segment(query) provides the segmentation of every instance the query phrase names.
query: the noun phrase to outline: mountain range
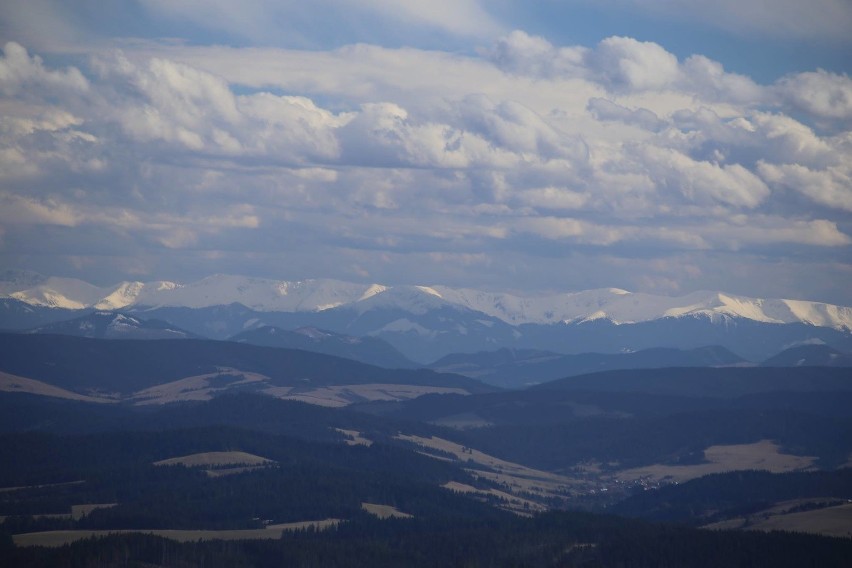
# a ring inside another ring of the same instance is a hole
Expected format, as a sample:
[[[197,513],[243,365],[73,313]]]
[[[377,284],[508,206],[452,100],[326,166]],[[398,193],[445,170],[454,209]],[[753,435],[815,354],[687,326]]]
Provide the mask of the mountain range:
[[[164,281],[141,282],[135,281],[100,287],[72,278],[44,277],[30,272],[8,271],[0,276],[0,297],[14,298],[31,305],[73,309],[115,310],[136,307],[158,308],[167,307],[203,308],[238,303],[258,312],[319,312],[335,308],[348,307],[362,313],[377,308],[399,308],[418,315],[445,305],[465,308],[486,314],[511,325],[569,323],[608,320],[618,324],[638,323],[669,317],[704,315],[713,318],[733,317],[768,323],[801,323],[843,330],[852,330],[852,308],[818,302],[782,299],[762,299],[708,291],[696,292],[682,296],[659,296],[611,288],[526,297],[516,295],[442,286],[387,286],[379,284],[360,284],[328,279],[287,281],[218,274],[187,284]]]
[[[12,271],[0,276],[0,329],[23,330],[77,317],[95,310],[119,311],[128,316],[160,320],[195,335],[221,340],[269,325],[289,331],[310,327],[352,337],[382,338],[412,362],[429,363],[452,353],[490,351],[502,348],[544,350],[564,354],[591,352],[614,353],[661,347],[691,349],[716,344],[752,361],[761,361],[791,346],[818,343],[846,352],[852,351],[852,308],[802,300],[752,298],[716,292],[696,292],[680,297],[658,296],[610,288],[530,297],[441,286],[390,286],[326,280],[283,281],[219,274],[188,284],[163,281],[122,283],[102,287],[79,280]]]

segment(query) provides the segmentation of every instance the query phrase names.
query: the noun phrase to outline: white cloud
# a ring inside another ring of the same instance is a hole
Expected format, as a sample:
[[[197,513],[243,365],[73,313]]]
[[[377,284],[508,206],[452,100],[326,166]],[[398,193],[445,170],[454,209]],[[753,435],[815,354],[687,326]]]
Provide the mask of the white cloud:
[[[725,101],[737,104],[757,104],[766,99],[765,89],[746,76],[725,71],[721,63],[700,55],[692,55],[682,63],[681,88],[699,93],[703,99],[713,101]]]
[[[364,0],[360,2],[350,2],[343,0],[316,0],[309,5],[292,0],[244,0],[238,4],[225,0],[140,0],[153,15],[179,20],[253,41],[280,43],[297,38],[305,44],[315,40],[311,37],[324,33],[358,37],[368,31],[367,35],[402,33],[418,33],[425,28],[454,36],[471,37],[488,37],[499,33],[503,28],[478,0],[434,0],[427,2],[416,0]]]
[[[3,224],[9,226],[21,224],[55,225],[73,227],[79,224],[81,220],[79,215],[69,206],[52,199],[38,200],[23,196],[0,193],[0,203],[2,203],[0,218]]]
[[[778,87],[761,87],[703,57],[680,61],[658,45],[613,37],[592,48],[557,46],[518,31],[506,37],[486,57],[361,45],[328,51],[271,50],[158,46],[153,57],[150,45],[96,58],[85,73],[73,68],[57,70],[13,49],[14,85],[37,80],[50,87],[43,98],[15,86],[0,101],[0,173],[4,181],[3,243],[21,242],[45,225],[52,229],[31,240],[44,256],[57,247],[82,247],[74,256],[97,258],[83,232],[117,249],[130,245],[153,255],[190,248],[209,253],[205,258],[247,259],[322,246],[328,269],[346,264],[372,273],[396,255],[415,254],[441,277],[440,258],[501,258],[510,252],[527,258],[517,266],[544,266],[546,258],[575,247],[595,249],[615,257],[641,252],[649,257],[759,251],[770,259],[785,258],[791,248],[831,257],[847,246],[852,138],[840,126],[827,135],[812,114],[788,116]],[[647,285],[673,286],[665,273]]]
[[[518,196],[518,200],[522,203],[539,209],[548,210],[574,210],[581,209],[589,202],[590,196],[586,193],[581,193],[567,188],[545,187],[543,188],[534,188],[521,192]]]
[[[569,77],[584,77],[586,73],[584,60],[589,50],[582,47],[563,47],[557,48],[544,38],[530,35],[520,30],[514,30],[509,34],[499,39],[487,54],[498,67],[510,73],[546,78]]]
[[[824,170],[812,170],[800,164],[788,164],[776,165],[763,162],[759,162],[758,167],[759,174],[771,184],[790,189],[807,197],[815,202],[828,207],[852,212],[852,169],[848,162],[843,166],[831,167]]]
[[[670,87],[679,77],[679,67],[677,58],[659,45],[652,42],[642,42],[626,37],[611,37],[602,40],[594,50],[587,53],[586,62],[591,71],[607,86],[612,90],[621,91],[661,90]]]
[[[644,108],[632,109],[627,108],[607,99],[595,97],[589,100],[588,109],[599,121],[617,121],[651,131],[657,131],[661,130],[667,126],[666,122],[658,118],[656,114],[649,110]]]
[[[755,208],[769,196],[770,190],[759,177],[739,164],[721,165],[705,161],[698,161],[673,149],[664,149],[652,146],[640,146],[635,151],[653,179],[661,186],[669,191],[679,194],[688,201],[697,204],[708,204],[719,203],[735,207]]]
[[[835,222],[822,219],[810,220],[793,220],[777,217],[760,216],[747,219],[739,218],[737,224],[726,223],[711,228],[712,233],[718,242],[736,250],[749,245],[773,245],[781,243],[788,243],[824,247],[842,247],[852,244],[852,238],[840,231]]]
[[[406,24],[425,25],[441,29],[454,34],[486,37],[502,31],[502,25],[496,22],[484,7],[479,0],[432,0],[425,2],[418,0],[364,0],[358,4],[364,7],[368,7],[376,13],[385,16],[389,15]]]
[[[828,121],[838,120],[848,124],[852,121],[852,79],[847,76],[827,72],[823,70],[818,70],[814,72],[801,73],[784,77],[777,82],[776,88],[781,99],[797,111],[805,112],[816,118]]]
[[[46,69],[41,58],[37,56],[30,56],[24,47],[14,42],[7,42],[3,49],[4,55],[0,60],[0,92],[7,96],[44,96],[50,93],[63,92],[85,92],[89,87],[89,83],[78,69],[73,68],[57,71]]]
[[[681,92],[707,102],[740,105],[756,105],[767,101],[771,97],[765,89],[746,76],[726,71],[720,63],[700,55],[692,55],[682,63],[671,53],[657,43],[640,41],[627,37],[607,37],[591,49],[579,46],[557,47],[545,39],[517,30],[499,40],[487,54],[500,69],[513,74],[551,80],[580,79],[598,84],[611,93],[621,95],[650,93],[659,99],[661,92]]]

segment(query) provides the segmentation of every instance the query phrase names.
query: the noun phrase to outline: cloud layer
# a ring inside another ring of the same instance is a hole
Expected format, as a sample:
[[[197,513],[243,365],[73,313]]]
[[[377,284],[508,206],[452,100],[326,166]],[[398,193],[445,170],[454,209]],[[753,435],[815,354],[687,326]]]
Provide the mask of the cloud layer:
[[[606,285],[675,292],[707,284],[755,295],[802,296],[852,303],[847,287],[852,239],[852,79],[820,70],[790,75],[764,86],[701,55],[681,60],[656,43],[611,36],[592,46],[561,46],[516,30],[475,55],[360,44],[324,51],[188,46],[148,42],[121,51],[97,50],[75,66],[50,65],[18,43],[6,43],[0,62],[0,252],[5,263],[99,272],[104,279],[143,273],[178,279],[220,270],[296,278],[315,276],[492,287],[574,288]],[[446,12],[413,3],[395,3],[396,17],[472,34],[482,8],[475,2],[451,3],[460,18],[450,23]],[[187,4],[150,3],[152,8],[180,17]],[[787,282],[760,282],[762,274],[776,274]]]

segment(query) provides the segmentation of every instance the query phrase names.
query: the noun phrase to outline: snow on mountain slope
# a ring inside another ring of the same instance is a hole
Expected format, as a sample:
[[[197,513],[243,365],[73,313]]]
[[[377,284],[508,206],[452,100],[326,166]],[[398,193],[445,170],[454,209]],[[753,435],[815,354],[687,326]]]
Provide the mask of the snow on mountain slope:
[[[739,317],[767,323],[807,323],[815,326],[852,329],[852,308],[815,302],[776,299],[768,300],[729,295],[717,292],[701,291],[677,297],[651,295],[612,288],[536,297],[521,297],[508,294],[489,293],[466,289],[454,289],[434,286],[444,299],[496,317],[510,324],[574,322],[608,319],[616,323],[637,323],[661,318],[703,315],[715,320],[725,317]]]
[[[0,297],[11,297],[11,293],[35,287],[43,283],[47,278],[35,272],[20,270],[7,270],[0,273]]]
[[[101,288],[77,279],[51,277],[31,288],[10,293],[9,296],[33,305],[71,309],[81,309],[93,306],[106,296],[112,293],[112,288]]]
[[[326,279],[310,280],[291,282],[220,274],[208,277],[199,281],[146,295],[138,301],[136,305],[161,306],[175,306],[197,308],[231,304],[237,302],[257,311],[281,311],[285,312],[308,311],[320,311],[357,301],[370,290],[371,286]]]
[[[177,339],[192,338],[192,334],[161,321],[151,320],[144,320],[111,311],[97,311],[78,318],[51,323],[26,332],[32,334],[54,334],[93,338],[112,339]]]
[[[13,272],[0,275],[0,297],[11,297],[29,304],[74,309],[90,308],[112,310],[128,307],[178,307],[199,308],[240,303],[256,311],[273,312],[310,312],[341,308],[353,309],[362,314],[373,309],[398,309],[413,315],[422,315],[433,310],[449,307],[465,308],[483,313],[513,325],[530,324],[577,323],[599,319],[607,319],[618,324],[645,322],[667,317],[706,317],[713,321],[725,321],[729,318],[742,318],[765,323],[801,323],[852,331],[852,308],[802,300],[760,299],[708,291],[700,291],[677,297],[630,292],[614,288],[607,288],[568,293],[524,297],[516,295],[442,286],[392,286],[359,284],[327,279],[284,281],[229,275],[215,275],[186,285],[163,281],[147,282],[125,282],[109,287],[98,287],[80,280],[65,278],[45,278],[31,273]]]
[[[122,282],[113,292],[100,300],[93,307],[99,310],[112,310],[119,309],[134,304],[145,287],[145,284],[141,282]]]
[[[528,323],[554,323],[584,319],[602,310],[620,298],[631,293],[615,288],[610,288],[535,297],[522,297],[504,293],[491,293],[468,289],[454,289],[442,286],[432,287],[446,300],[495,317],[513,325]]]
[[[386,287],[382,286],[382,290],[354,303],[350,306],[361,314],[373,309],[398,309],[416,315],[422,315],[432,310],[455,304],[454,302],[448,302],[436,289],[422,286],[404,286]]]

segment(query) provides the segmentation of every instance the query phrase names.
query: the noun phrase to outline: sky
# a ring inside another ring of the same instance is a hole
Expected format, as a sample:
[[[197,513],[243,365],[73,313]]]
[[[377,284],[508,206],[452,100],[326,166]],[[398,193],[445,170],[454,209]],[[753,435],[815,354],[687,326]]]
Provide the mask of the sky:
[[[286,0],[4,0],[0,13],[0,268],[79,278],[104,286],[124,280],[193,281],[218,272],[290,280],[322,278],[389,284],[435,284],[531,294],[611,287],[672,296],[708,289],[758,297],[799,298],[852,306],[852,3],[848,0],[525,0],[317,0],[309,3]]]

